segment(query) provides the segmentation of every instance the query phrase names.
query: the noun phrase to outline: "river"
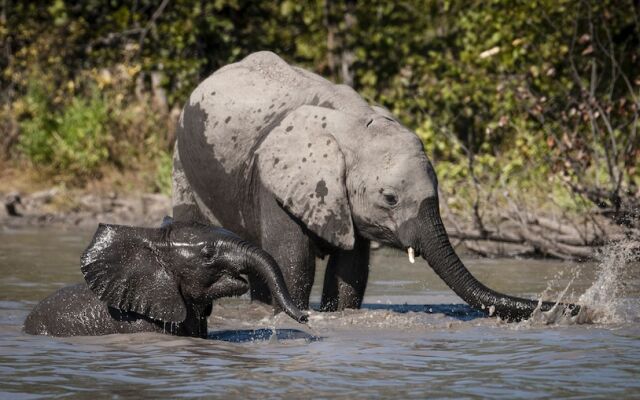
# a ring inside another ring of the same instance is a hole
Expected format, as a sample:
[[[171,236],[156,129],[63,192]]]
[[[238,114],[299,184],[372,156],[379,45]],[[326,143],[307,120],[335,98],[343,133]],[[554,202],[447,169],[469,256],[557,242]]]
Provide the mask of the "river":
[[[465,305],[421,260],[411,265],[405,255],[387,248],[372,253],[371,272],[363,309],[334,313],[311,312],[309,325],[299,325],[283,314],[273,316],[269,307],[251,303],[246,296],[216,302],[209,324],[209,339],[182,338],[159,334],[144,334],[62,338],[29,336],[21,332],[25,317],[37,302],[62,286],[82,281],[79,265],[79,257],[93,232],[56,230],[0,229],[0,398],[21,399],[62,397],[85,398],[304,398],[462,398],[479,397],[502,398],[640,398],[640,265],[629,261],[630,251],[623,246],[608,248],[600,262],[580,264],[543,260],[494,260],[465,258],[465,263],[478,279],[493,289],[515,295],[581,302],[589,309],[580,322],[540,315],[532,321],[509,323],[482,316]],[[311,301],[319,302],[323,269],[319,267]]]

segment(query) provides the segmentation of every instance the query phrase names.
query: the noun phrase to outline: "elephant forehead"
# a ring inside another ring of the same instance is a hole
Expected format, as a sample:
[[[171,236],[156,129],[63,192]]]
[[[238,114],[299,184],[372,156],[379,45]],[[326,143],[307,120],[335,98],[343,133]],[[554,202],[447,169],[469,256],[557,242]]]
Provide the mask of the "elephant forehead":
[[[380,151],[386,151],[391,153],[395,156],[405,154],[414,154],[423,153],[423,144],[417,135],[410,130],[396,122],[384,121],[384,123],[376,126],[371,126],[367,129],[376,137],[376,141],[371,141],[372,148],[376,148]]]
[[[370,193],[380,193],[388,189],[394,190],[405,199],[412,197],[420,198],[433,196],[436,191],[436,183],[432,169],[428,159],[419,146],[417,150],[413,146],[407,149],[379,146],[372,148],[364,145],[355,168],[348,174],[350,185],[355,186],[365,186]]]

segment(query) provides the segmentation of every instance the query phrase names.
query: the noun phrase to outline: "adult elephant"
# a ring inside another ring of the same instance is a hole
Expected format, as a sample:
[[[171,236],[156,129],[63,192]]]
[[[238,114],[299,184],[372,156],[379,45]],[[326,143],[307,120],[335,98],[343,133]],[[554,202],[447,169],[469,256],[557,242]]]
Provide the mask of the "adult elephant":
[[[469,305],[508,319],[528,317],[538,302],[500,294],[484,286],[470,274],[452,248],[439,214],[437,178],[417,136],[394,119],[387,110],[367,104],[351,87],[334,84],[313,73],[288,64],[272,52],[258,52],[216,71],[196,88],[184,108],[179,123],[174,161],[174,218],[219,224],[257,243],[271,254],[280,265],[291,295],[298,307],[307,308],[314,276],[316,255],[329,255],[321,303],[322,310],[337,310],[360,307],[368,278],[369,244],[371,239],[407,251],[412,262],[414,255],[422,255],[441,278]],[[252,298],[267,301],[269,293],[259,280],[250,277]],[[544,302],[541,309],[550,309],[554,304]]]

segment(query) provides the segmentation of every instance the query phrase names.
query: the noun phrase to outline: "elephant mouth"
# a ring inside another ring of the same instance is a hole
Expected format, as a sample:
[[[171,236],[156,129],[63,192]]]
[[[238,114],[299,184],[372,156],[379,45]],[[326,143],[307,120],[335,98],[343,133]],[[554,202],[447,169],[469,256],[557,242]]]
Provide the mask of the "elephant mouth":
[[[394,229],[384,225],[379,224],[354,216],[354,223],[357,228],[357,233],[361,236],[372,241],[375,241],[390,247],[402,249],[403,248],[403,244]]]
[[[413,254],[416,258],[417,257],[421,256],[421,252],[419,246],[405,246],[404,249],[404,251],[408,254],[413,252]]]
[[[249,285],[248,279],[245,276],[239,275],[235,276],[231,276],[230,278],[238,285]]]
[[[209,293],[211,293],[213,299],[216,299],[224,297],[239,296],[245,293],[249,290],[249,283],[247,279],[240,275],[234,275],[226,274],[209,287]]]
[[[233,284],[239,288],[244,288],[245,293],[249,288],[249,282],[248,280],[245,276],[239,275],[236,276],[231,276],[230,279],[233,283]]]
[[[415,257],[419,257],[421,255],[420,248],[415,246],[406,246],[405,245],[404,250],[408,257],[410,263],[413,264],[415,263]]]

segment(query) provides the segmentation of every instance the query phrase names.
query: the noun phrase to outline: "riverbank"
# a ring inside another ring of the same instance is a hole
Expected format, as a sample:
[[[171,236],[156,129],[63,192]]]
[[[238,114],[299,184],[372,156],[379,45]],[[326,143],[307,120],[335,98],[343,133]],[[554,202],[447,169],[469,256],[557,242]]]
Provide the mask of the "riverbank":
[[[153,193],[145,193],[127,194],[114,191],[106,194],[99,194],[83,192],[78,190],[65,190],[56,187],[27,194],[23,194],[19,192],[0,193],[0,197],[4,202],[0,215],[0,225],[15,228],[52,226],[68,228],[79,227],[88,229],[94,227],[99,223],[109,223],[142,226],[158,226],[165,215],[170,215],[171,207],[171,201],[168,195]]]
[[[481,217],[470,209],[463,213],[450,211],[444,206],[443,219],[454,246],[461,244],[467,250],[480,256],[491,257],[548,258],[579,261],[585,261],[597,258],[597,253],[606,246],[614,243],[625,242],[640,251],[640,232],[637,219],[628,224],[617,222],[605,213],[596,209],[582,213],[568,212],[559,209],[545,210],[527,207],[522,204],[511,202],[506,205],[497,204],[485,205]]]
[[[52,182],[43,175],[28,169],[13,168],[4,168],[0,173],[0,227],[18,228],[29,227],[42,227],[79,228],[94,229],[98,223],[109,223],[142,226],[157,226],[165,216],[171,214],[171,199],[167,193],[155,193],[150,190],[154,185],[148,183],[149,177],[141,173],[129,172],[104,171],[101,178],[89,181],[81,187],[77,185],[67,185],[64,181]]]
[[[598,213],[576,214],[526,209],[513,202],[508,207],[484,206],[481,219],[472,212],[462,212],[451,209],[446,202],[441,201],[441,212],[452,242],[459,251],[468,252],[484,257],[498,257],[551,258],[582,261],[592,259],[600,247],[612,242],[625,241],[635,243],[640,250],[640,234],[636,229],[615,223],[604,215]],[[158,226],[164,217],[171,214],[171,200],[168,194],[111,188],[107,185],[94,184],[84,189],[68,189],[61,185],[29,191],[16,182],[13,190],[6,184],[0,188],[0,198],[2,205],[0,212],[0,226],[15,229],[26,227],[59,227],[65,229],[81,228],[92,229],[99,223],[109,223],[142,226]]]

